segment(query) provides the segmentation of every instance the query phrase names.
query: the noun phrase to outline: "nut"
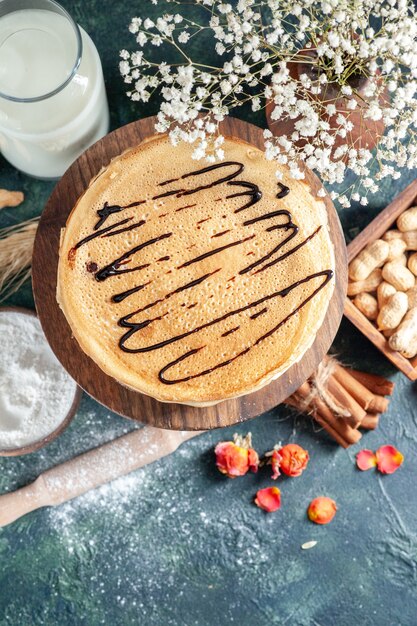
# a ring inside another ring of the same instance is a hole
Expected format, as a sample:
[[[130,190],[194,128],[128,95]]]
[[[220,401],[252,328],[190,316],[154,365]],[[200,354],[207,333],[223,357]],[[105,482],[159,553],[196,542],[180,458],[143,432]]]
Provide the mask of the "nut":
[[[400,323],[407,312],[408,308],[408,296],[403,292],[399,291],[392,295],[381,309],[378,315],[377,322],[378,329],[381,330],[393,329],[397,328]]]
[[[375,269],[383,264],[389,255],[390,248],[389,244],[381,239],[377,239],[377,240],[367,245],[350,264],[349,269],[349,277],[354,281],[365,280],[371,273]]]
[[[408,259],[408,261],[407,265],[409,270],[416,276],[417,276],[417,253],[412,253]]]
[[[382,237],[383,240],[388,242],[393,240],[396,239],[402,239],[404,234],[400,231],[395,229],[391,229],[391,230],[386,231]]]
[[[417,307],[417,285],[416,285],[406,292],[407,294],[410,309],[416,307]]]
[[[378,305],[381,309],[388,300],[396,291],[395,287],[386,281],[382,281],[378,286],[377,291],[377,295]]]
[[[414,286],[415,282],[415,278],[411,271],[405,267],[401,263],[394,261],[390,261],[382,268],[382,275],[383,279],[391,284],[399,291],[406,291]]]
[[[412,358],[417,355],[417,307],[410,309],[399,326],[397,330],[389,339],[389,344],[392,349],[398,351],[406,358]]]
[[[396,259],[402,255],[405,251],[407,247],[405,241],[401,238],[397,238],[389,241],[389,253],[387,259],[389,261]]]
[[[370,294],[366,292],[361,292],[355,297],[353,301],[356,307],[370,320],[376,320],[378,313],[378,303],[375,297]]]
[[[413,230],[413,231],[404,232],[403,235],[403,240],[405,241],[407,248],[407,250],[417,250],[417,230]]]
[[[382,280],[382,273],[381,269],[375,269],[368,277],[367,279],[361,281],[349,282],[347,290],[347,294],[350,296],[355,296],[362,292],[371,292],[375,291]]]
[[[397,227],[401,232],[410,231],[417,229],[417,205],[409,209],[404,211],[397,219]]]

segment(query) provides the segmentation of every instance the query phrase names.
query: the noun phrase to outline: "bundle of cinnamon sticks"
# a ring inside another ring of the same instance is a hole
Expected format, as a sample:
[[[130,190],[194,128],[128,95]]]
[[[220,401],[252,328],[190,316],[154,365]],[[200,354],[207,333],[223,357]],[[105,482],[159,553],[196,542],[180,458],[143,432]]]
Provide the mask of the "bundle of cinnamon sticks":
[[[326,357],[313,376],[309,379],[290,397],[284,402],[302,412],[310,414],[333,438],[338,443],[345,448],[355,443],[362,437],[359,427],[369,430],[375,429],[378,425],[380,414],[387,410],[389,401],[385,396],[391,396],[394,389],[394,383],[380,376],[346,368],[331,357]]]

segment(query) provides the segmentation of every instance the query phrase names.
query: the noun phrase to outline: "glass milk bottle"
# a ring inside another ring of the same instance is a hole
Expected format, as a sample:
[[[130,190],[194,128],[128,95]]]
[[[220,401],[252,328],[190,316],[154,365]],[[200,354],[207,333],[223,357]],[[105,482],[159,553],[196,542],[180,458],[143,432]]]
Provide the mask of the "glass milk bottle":
[[[11,164],[22,171],[37,178],[59,178],[76,158],[88,147],[108,132],[109,124],[109,114],[100,59],[94,44],[88,34],[74,22],[66,10],[53,0],[0,0],[0,151]]]

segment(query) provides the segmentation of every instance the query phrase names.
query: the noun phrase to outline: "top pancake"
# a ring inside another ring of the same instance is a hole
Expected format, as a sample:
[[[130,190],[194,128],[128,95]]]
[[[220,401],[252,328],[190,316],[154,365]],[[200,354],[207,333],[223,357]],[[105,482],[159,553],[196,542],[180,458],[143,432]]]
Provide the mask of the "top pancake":
[[[94,179],[69,216],[61,239],[57,299],[80,346],[105,372],[131,388],[167,402],[178,402],[202,406],[255,391],[285,371],[309,349],[324,319],[334,284],[334,258],[324,203],[313,196],[306,182],[293,180],[282,165],[282,187],[276,183],[277,163],[267,161],[261,150],[231,137],[224,142],[225,160],[212,165],[191,160],[192,147],[183,143],[174,147],[166,136],[158,136],[119,156]]]

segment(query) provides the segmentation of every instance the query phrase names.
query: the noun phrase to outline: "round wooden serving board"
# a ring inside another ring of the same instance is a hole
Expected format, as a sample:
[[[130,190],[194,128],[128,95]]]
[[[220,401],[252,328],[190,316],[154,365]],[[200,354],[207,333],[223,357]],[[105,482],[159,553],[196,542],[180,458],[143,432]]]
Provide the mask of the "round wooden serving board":
[[[35,242],[33,258],[33,287],[37,311],[45,334],[55,354],[69,373],[86,392],[113,411],[135,420],[163,428],[187,430],[203,430],[226,426],[252,418],[272,408],[282,402],[298,388],[316,368],[327,352],[338,329],[343,312],[347,280],[347,266],[345,242],[336,211],[329,197],[324,198],[328,211],[331,235],[336,254],[336,285],[325,320],[312,346],[301,360],[277,379],[259,391],[233,400],[229,400],[210,407],[198,408],[176,404],[162,403],[125,387],[104,373],[79,347],[56,300],[56,290],[58,255],[61,228],[65,226],[68,215],[95,175],[116,156],[154,134],[155,118],[150,117],[130,124],[111,133],[95,144],[78,158],[57,184],[42,214]],[[222,125],[222,134],[238,137],[263,149],[263,133],[260,128],[236,119],[228,118]],[[306,180],[316,192],[322,186],[316,176],[307,169]]]

